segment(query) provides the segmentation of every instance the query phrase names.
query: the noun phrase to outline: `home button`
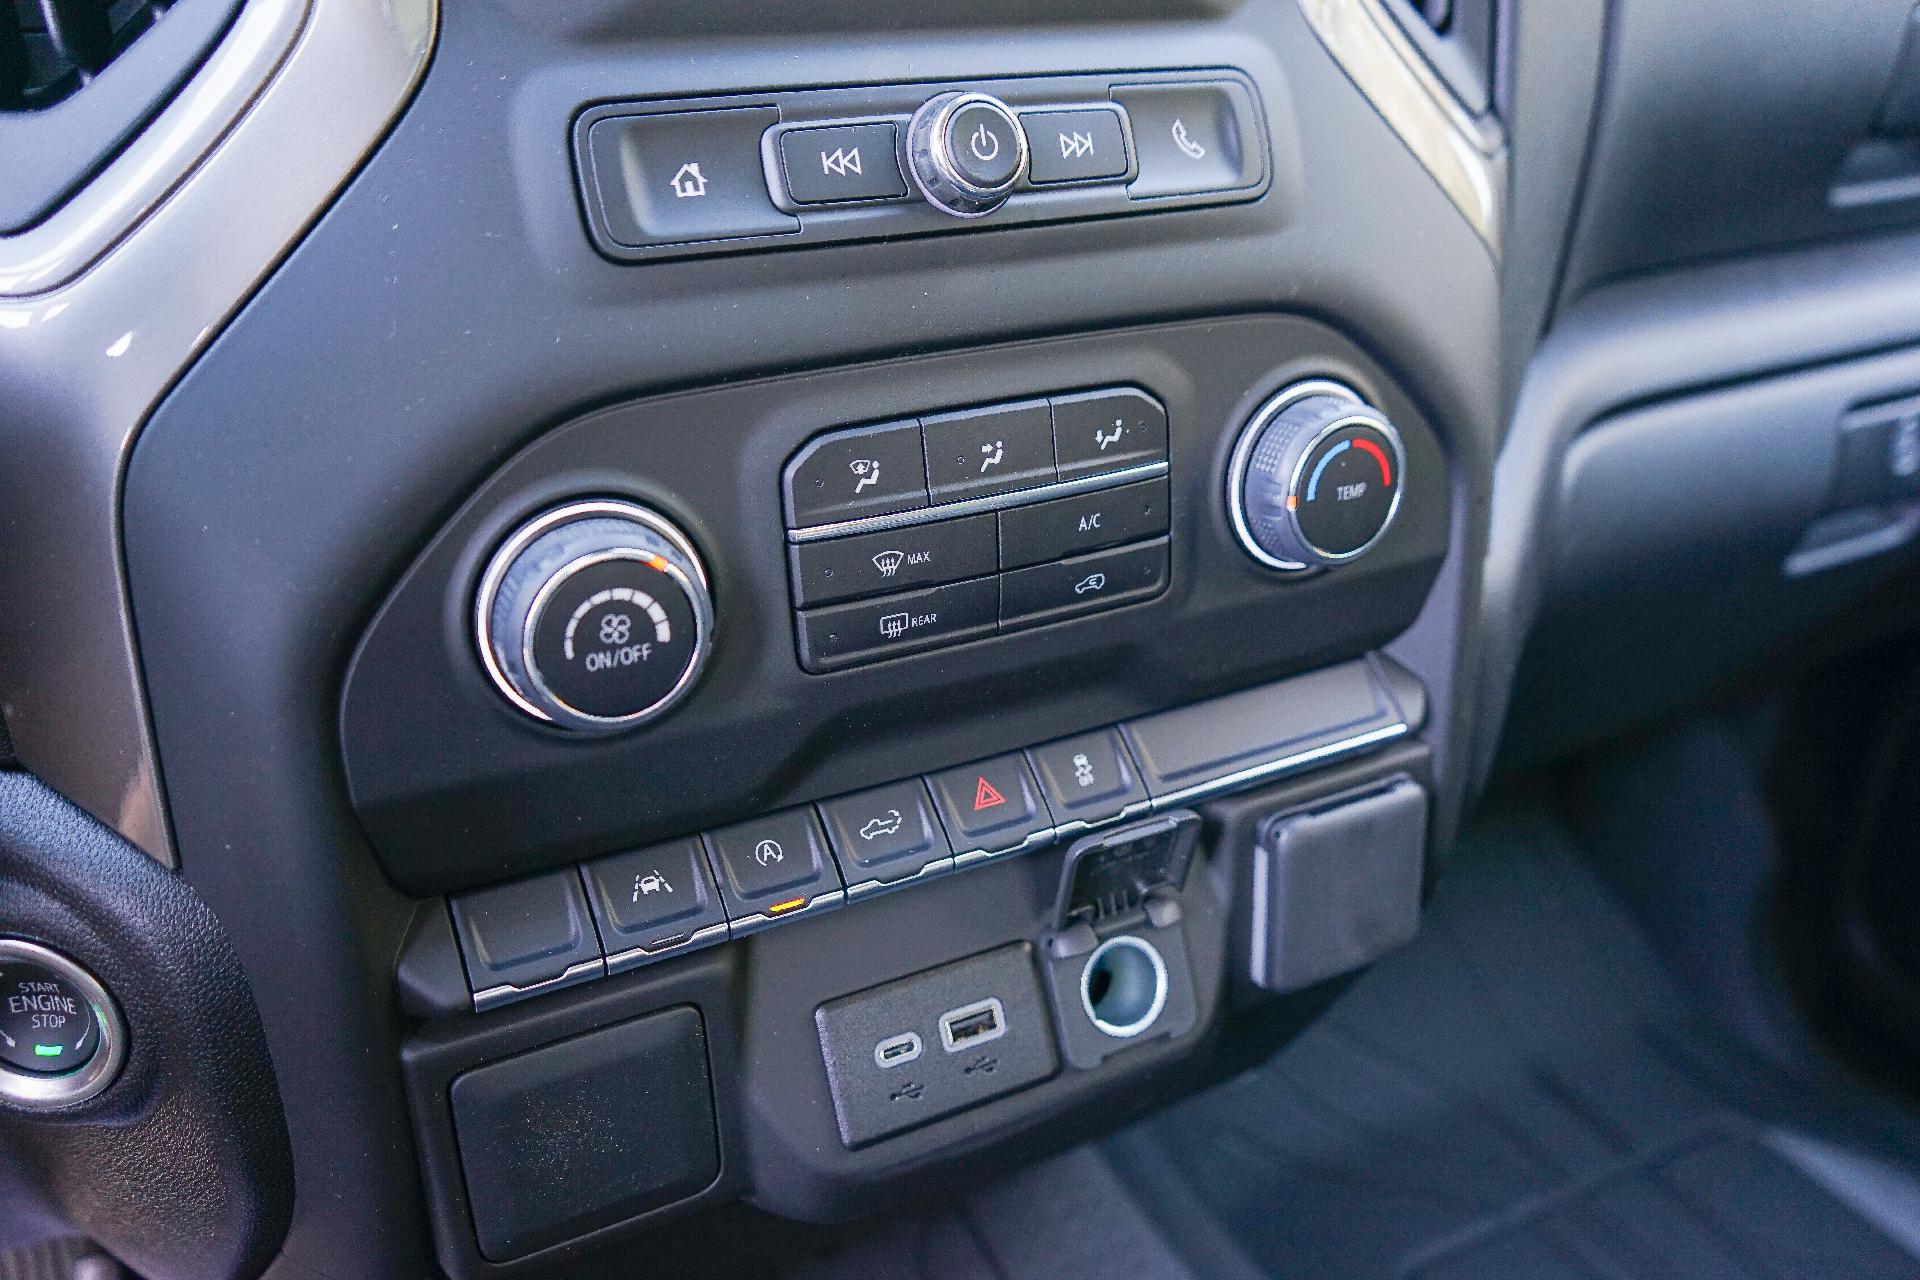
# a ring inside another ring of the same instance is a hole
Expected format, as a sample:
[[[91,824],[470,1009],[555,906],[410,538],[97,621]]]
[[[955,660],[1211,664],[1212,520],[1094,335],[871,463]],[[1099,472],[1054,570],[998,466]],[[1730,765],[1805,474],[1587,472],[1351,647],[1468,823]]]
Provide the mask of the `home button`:
[[[773,107],[613,116],[596,121],[588,132],[585,162],[597,192],[607,235],[620,245],[643,246],[795,233],[800,229],[798,220],[777,210],[769,193],[761,152],[761,136],[780,119]]]

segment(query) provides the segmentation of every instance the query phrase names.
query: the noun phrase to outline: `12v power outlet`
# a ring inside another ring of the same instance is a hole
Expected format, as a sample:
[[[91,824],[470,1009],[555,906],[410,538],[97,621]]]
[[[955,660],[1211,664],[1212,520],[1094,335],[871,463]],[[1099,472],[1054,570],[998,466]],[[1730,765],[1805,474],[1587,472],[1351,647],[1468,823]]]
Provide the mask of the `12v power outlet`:
[[[1158,1020],[1168,995],[1168,976],[1164,958],[1151,943],[1131,935],[1122,935],[1103,942],[1086,961],[1080,984],[1083,1009],[1096,1028],[1108,1036],[1124,1039],[1142,1034]]]

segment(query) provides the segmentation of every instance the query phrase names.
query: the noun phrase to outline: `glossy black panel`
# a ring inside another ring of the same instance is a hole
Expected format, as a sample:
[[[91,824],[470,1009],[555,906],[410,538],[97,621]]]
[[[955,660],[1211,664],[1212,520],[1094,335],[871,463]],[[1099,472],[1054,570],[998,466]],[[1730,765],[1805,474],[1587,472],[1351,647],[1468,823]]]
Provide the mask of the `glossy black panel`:
[[[1436,439],[1409,404],[1347,343],[1317,323],[1276,316],[1174,325],[737,385],[610,408],[547,435],[509,462],[459,512],[383,608],[349,674],[343,723],[349,778],[359,809],[396,880],[425,892],[457,888],[726,821],[1129,717],[1365,650],[1401,631],[1417,612],[1446,544],[1447,471]],[[927,403],[1013,400],[1067,384],[1124,380],[1144,386],[1169,407],[1172,468],[1171,588],[1157,598],[1113,612],[820,677],[803,672],[795,656],[780,478],[784,460],[807,437],[843,421],[890,417]],[[637,496],[689,529],[710,569],[718,608],[714,655],[701,685],[674,714],[635,733],[592,742],[533,723],[499,697],[475,660],[468,604],[481,566],[504,533],[559,498],[582,493]],[[1308,579],[1272,573],[1246,557],[1228,531],[1221,497],[1226,456],[1247,413],[1275,388],[1309,372],[1350,377],[1401,423],[1409,453],[1403,514],[1380,547],[1360,562]],[[1061,671],[1072,670],[1071,710],[1063,709]]]

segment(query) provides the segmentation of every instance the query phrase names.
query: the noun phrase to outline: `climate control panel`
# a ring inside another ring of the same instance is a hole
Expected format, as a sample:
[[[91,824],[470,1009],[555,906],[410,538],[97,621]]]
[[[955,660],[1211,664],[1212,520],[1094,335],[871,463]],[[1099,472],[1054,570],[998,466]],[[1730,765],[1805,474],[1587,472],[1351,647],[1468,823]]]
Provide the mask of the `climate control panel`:
[[[829,433],[806,444],[788,463],[783,482],[800,661],[810,672],[826,672],[1075,617],[1152,598],[1167,588],[1170,571],[1169,422],[1164,404],[1138,388],[1114,387],[952,411]]]
[[[1419,612],[1448,543],[1446,458],[1416,403],[1342,336],[1303,316],[1249,315],[1189,320],[772,375],[611,403],[552,426],[487,474],[417,556],[373,618],[347,669],[340,732],[356,812],[395,881],[415,893],[469,889],[702,831],[728,836],[738,820],[844,796],[1312,668],[1389,643]],[[827,843],[868,852],[866,817]],[[1248,539],[1268,557],[1319,571],[1285,572],[1249,553]],[[760,884],[776,906],[798,893]],[[658,889],[630,908],[664,906]]]

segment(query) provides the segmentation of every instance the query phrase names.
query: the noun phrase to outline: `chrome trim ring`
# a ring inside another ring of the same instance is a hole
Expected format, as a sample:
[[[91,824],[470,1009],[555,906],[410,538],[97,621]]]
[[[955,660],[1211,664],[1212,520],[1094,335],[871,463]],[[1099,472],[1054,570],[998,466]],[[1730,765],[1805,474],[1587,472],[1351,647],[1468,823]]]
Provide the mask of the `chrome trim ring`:
[[[1338,396],[1360,404],[1366,403],[1361,396],[1345,384],[1326,377],[1291,384],[1263,403],[1243,430],[1230,457],[1226,485],[1226,503],[1230,521],[1237,539],[1252,557],[1268,567],[1288,572],[1305,572],[1311,567],[1303,562],[1289,561],[1267,552],[1254,537],[1244,509],[1244,483],[1251,454],[1265,428],[1280,414],[1303,399],[1324,395]]]
[[[78,963],[39,944],[13,938],[0,938],[0,962],[10,958],[53,970],[79,990],[91,1009],[99,1042],[93,1055],[81,1066],[65,1073],[42,1075],[0,1065],[0,1097],[26,1109],[47,1110],[68,1106],[95,1097],[112,1083],[125,1061],[127,1034],[116,1005],[102,984]]]
[[[1030,149],[1020,117],[1008,104],[991,95],[977,92],[957,92],[928,99],[914,114],[905,133],[906,168],[923,198],[937,209],[960,218],[978,218],[997,210],[1028,172]],[[1001,115],[1009,124],[1016,147],[1016,163],[1007,180],[988,187],[969,180],[959,168],[951,152],[947,127],[955,113],[970,106],[983,106]]]
[[[1150,1029],[1161,1016],[1168,996],[1169,978],[1165,961],[1158,949],[1144,939],[1128,934],[1111,938],[1102,943],[1091,953],[1081,971],[1079,986],[1083,1011],[1098,1031],[1117,1039],[1131,1039]],[[1154,976],[1154,996],[1147,1011],[1137,1019],[1123,1024],[1110,1023],[1095,1013],[1091,990],[1091,975],[1096,964],[1114,951],[1129,951],[1146,956]]]
[[[546,723],[591,732],[610,732],[633,728],[665,714],[687,694],[704,667],[712,647],[714,620],[709,580],[702,561],[689,539],[672,522],[639,505],[612,498],[571,502],[547,512],[522,526],[495,552],[482,575],[475,603],[475,632],[481,663],[495,687],[518,709]],[[669,690],[649,706],[620,717],[597,716],[574,707],[548,687],[532,657],[533,635],[543,609],[560,584],[591,565],[618,559],[643,560],[645,552],[615,548],[588,553],[562,564],[540,588],[521,623],[520,663],[537,696],[549,700],[551,708],[540,705],[508,674],[491,621],[501,584],[519,556],[540,537],[566,525],[593,518],[614,518],[638,523],[667,542],[685,562],[686,568],[663,558],[664,570],[684,592],[695,619],[695,640],[685,668]]]

